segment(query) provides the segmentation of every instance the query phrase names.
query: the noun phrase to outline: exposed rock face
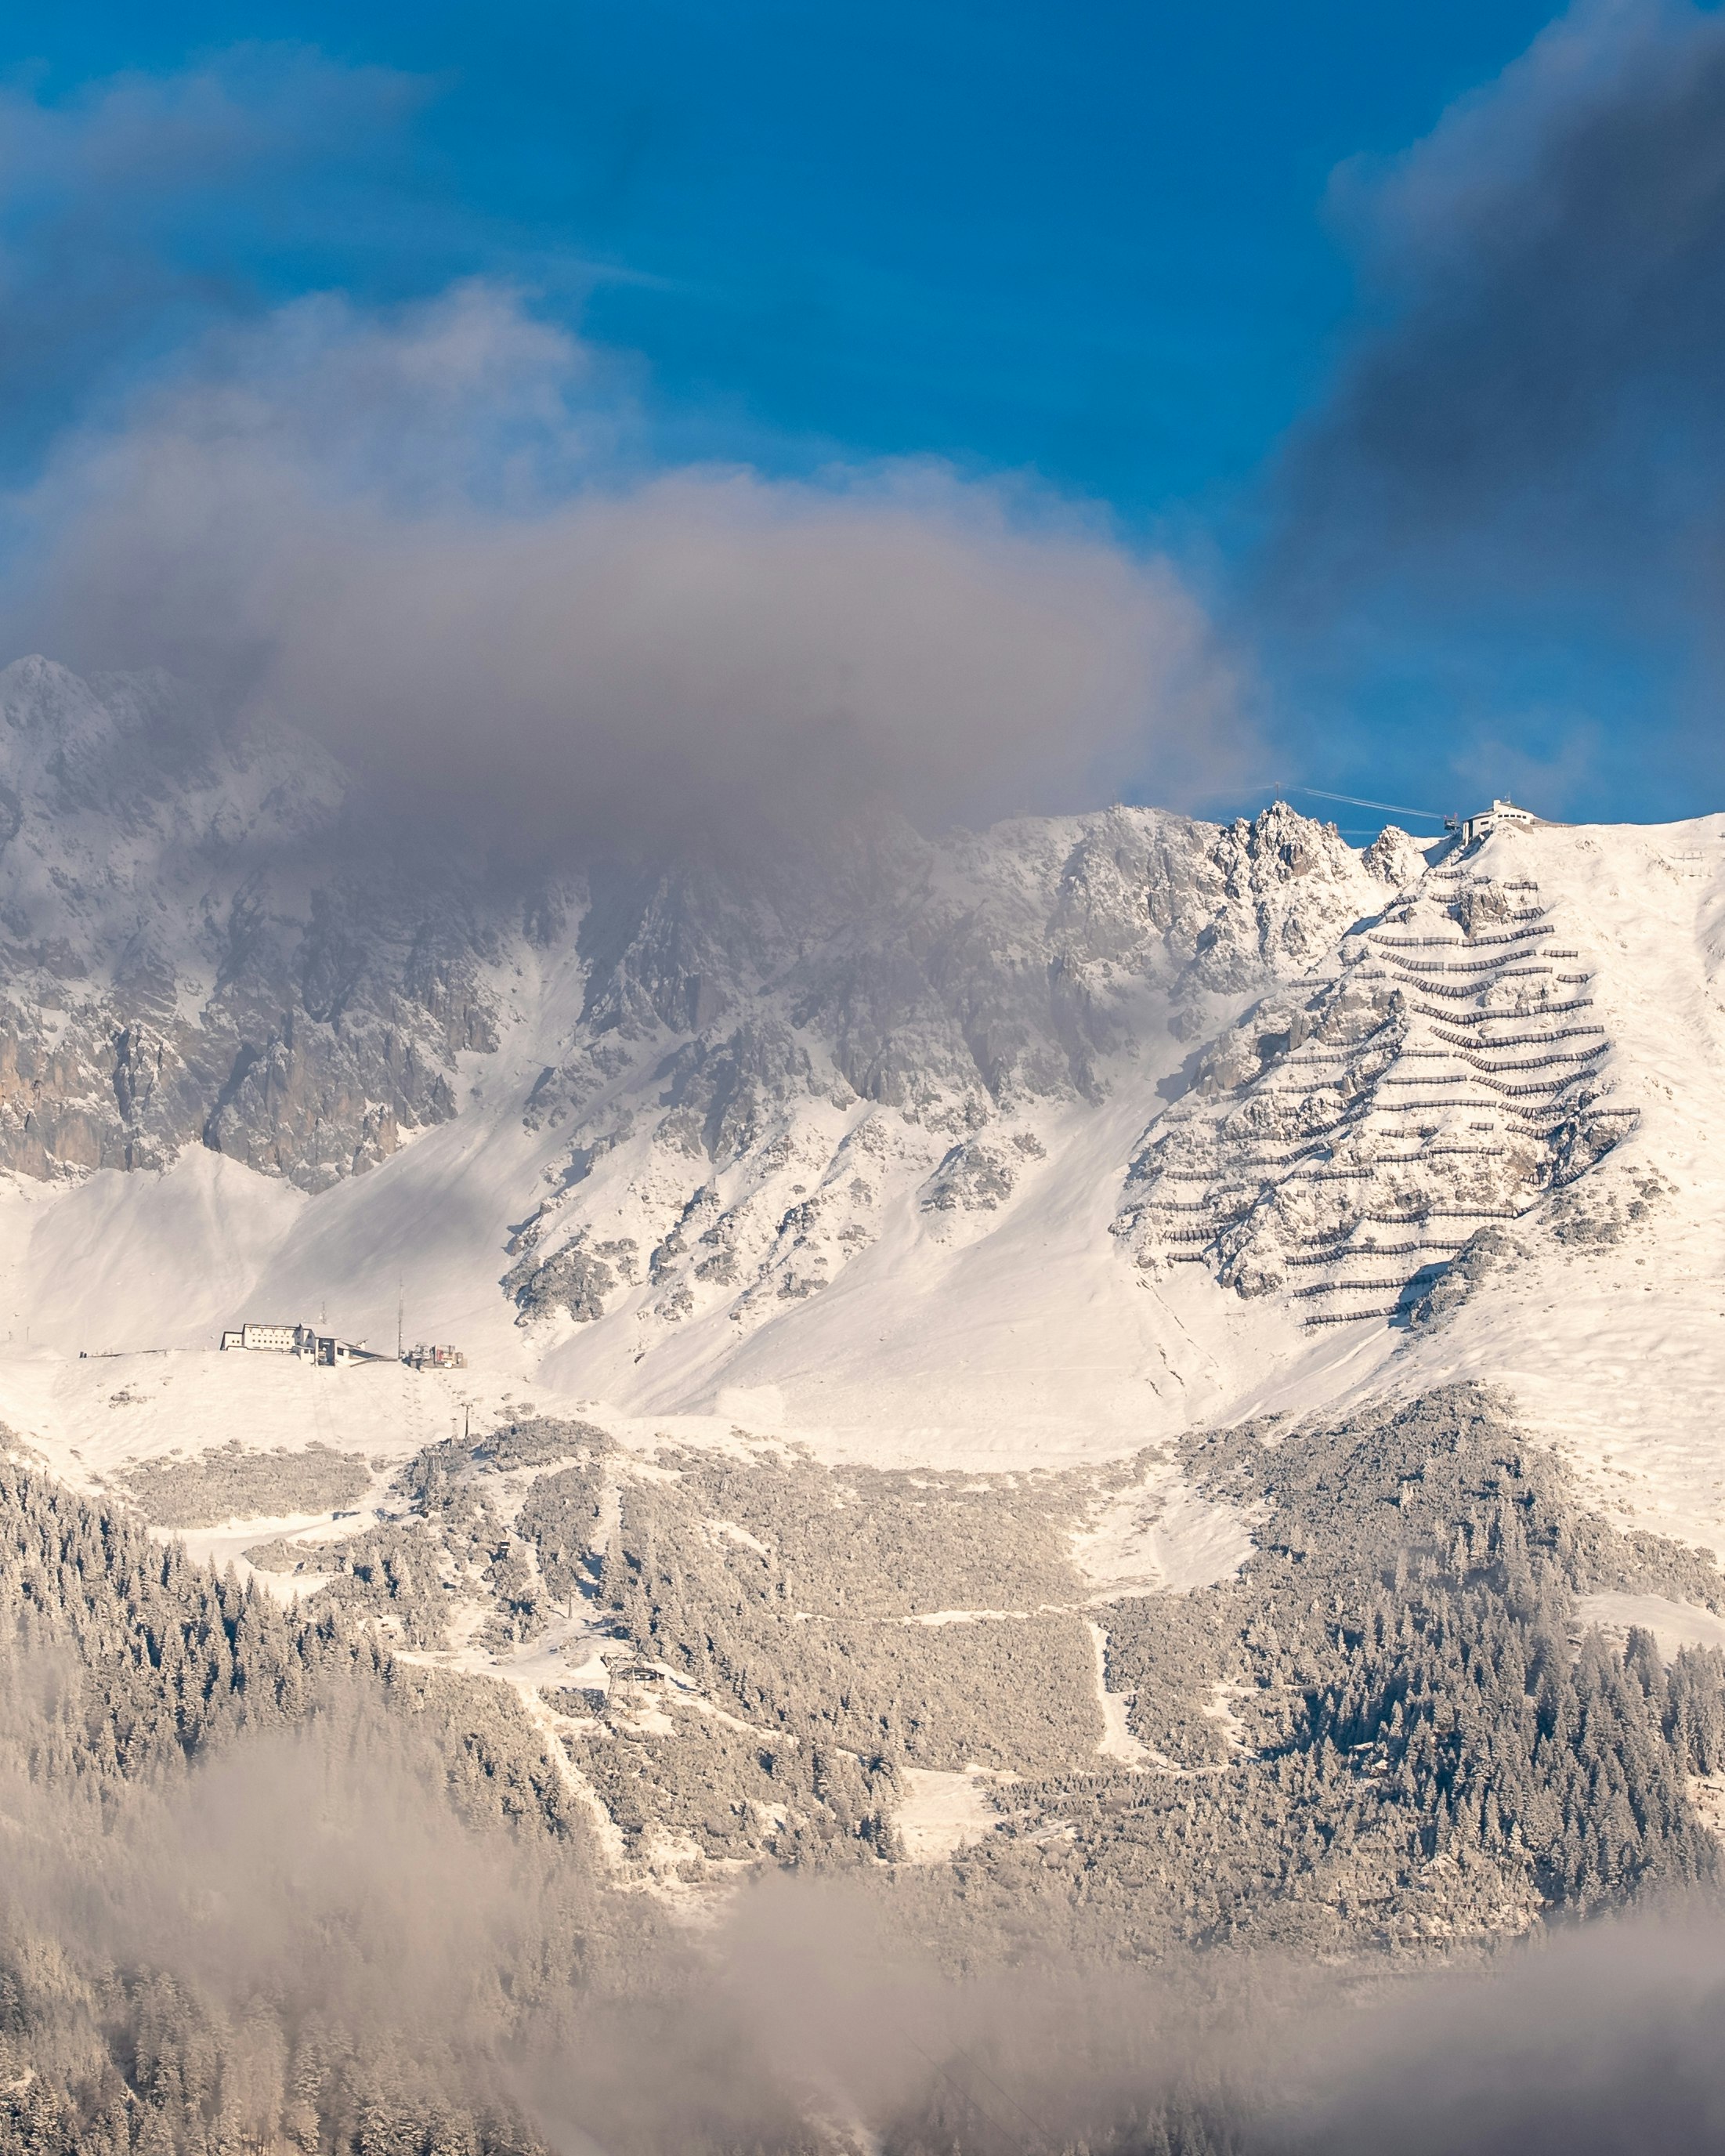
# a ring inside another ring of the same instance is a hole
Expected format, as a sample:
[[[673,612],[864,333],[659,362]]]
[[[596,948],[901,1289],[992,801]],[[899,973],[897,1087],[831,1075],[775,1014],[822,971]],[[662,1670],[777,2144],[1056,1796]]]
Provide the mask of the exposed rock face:
[[[528,1107],[535,1127],[567,1125],[569,1147],[552,1191],[516,1233],[521,1258],[505,1284],[528,1321],[565,1312],[580,1323],[620,1305],[591,1267],[613,1241],[651,1253],[636,1316],[646,1330],[725,1310],[744,1331],[829,1285],[906,1204],[942,1240],[975,1235],[1009,1204],[1045,1150],[1034,1121],[1103,1101],[1119,1071],[1147,1052],[1163,1070],[1271,982],[1301,978],[1363,916],[1376,917],[1418,851],[1380,847],[1377,875],[1334,831],[1280,807],[1224,829],[1147,808],[1009,824],[931,843],[900,824],[879,824],[726,875],[686,870],[654,880],[596,877],[579,937],[589,965],[582,1019],[565,1059],[542,1074]]]
[[[1305,969],[1358,917],[1380,906],[1389,891],[1337,834],[1280,805],[1224,829],[1158,810],[1119,808],[1091,816],[1018,821],[930,843],[900,824],[879,824],[728,875],[686,870],[645,881],[597,878],[579,937],[591,968],[583,1030],[591,1041],[690,1034],[737,1070],[738,1084],[786,1082],[803,1042],[819,1040],[832,1071],[861,1097],[911,1108],[970,1091],[997,1101],[1092,1090],[1096,1062],[1131,1040],[1135,1014],[1123,990],[1149,982],[1168,999],[1189,1004]]]
[[[289,735],[226,740],[187,711],[166,680],[130,677],[86,682],[45,661],[31,659],[0,674],[0,1167],[43,1178],[95,1167],[157,1167],[198,1142],[315,1191],[389,1155],[404,1132],[454,1113],[456,1056],[495,1045],[495,1021],[480,975],[494,932],[454,876],[430,877],[378,858],[358,868],[343,832],[344,775],[311,744]]]
[[[993,1211],[1010,1197],[1017,1182],[1021,1151],[1040,1154],[1044,1149],[1032,1134],[1024,1133],[1006,1144],[973,1139],[952,1148],[926,1184],[921,1201],[926,1209],[937,1211]]]
[[[618,1287],[619,1276],[632,1283],[635,1278],[636,1245],[624,1239],[589,1250],[579,1236],[548,1259],[538,1263],[530,1255],[519,1261],[504,1280],[505,1291],[513,1296],[521,1313],[521,1322],[561,1309],[578,1322],[592,1322],[605,1315],[605,1298]]]
[[[1344,940],[1331,978],[1310,992],[1263,1001],[1204,1057],[1190,1096],[1153,1126],[1132,1168],[1117,1229],[1145,1265],[1203,1263],[1245,1296],[1286,1289],[1312,1324],[1414,1312],[1425,1322],[1454,1306],[1507,1244],[1486,1232],[1577,1180],[1635,1127],[1635,1111],[1616,1095],[1609,1069],[1611,1044],[1594,1009],[1592,963],[1529,880],[1509,887],[1466,865],[1430,871],[1403,903]],[[1466,1259],[1444,1294],[1430,1292],[1459,1252]]]

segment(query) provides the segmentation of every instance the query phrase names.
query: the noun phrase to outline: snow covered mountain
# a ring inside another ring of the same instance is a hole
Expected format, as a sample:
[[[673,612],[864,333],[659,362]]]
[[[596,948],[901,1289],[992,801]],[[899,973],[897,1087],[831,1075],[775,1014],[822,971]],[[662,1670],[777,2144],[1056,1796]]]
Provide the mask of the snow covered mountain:
[[[1721,827],[1712,820],[1663,831],[1504,830],[1474,846],[1422,849],[1393,830],[1364,854],[1282,805],[1225,829],[1147,808],[1014,824],[932,842],[885,821],[740,867],[499,875],[434,853],[357,844],[343,773],[298,738],[228,740],[184,714],[162,681],[84,682],[43,660],[0,674],[0,773],[10,831],[0,861],[0,1138],[11,1343],[55,1353],[200,1348],[235,1317],[324,1312],[347,1333],[389,1339],[403,1301],[413,1331],[467,1349],[472,1398],[598,1402],[626,1420],[706,1417],[872,1459],[1098,1457],[1273,1399],[1296,1408],[1411,1372],[1497,1378],[1480,1327],[1523,1292],[1590,1312],[1587,1362],[1618,1335],[1594,1323],[1659,1224],[1661,1295],[1719,1229],[1702,1133],[1713,1117]],[[1712,1411],[1706,1358],[1675,1389],[1679,1424]]]
[[[1517,1220],[1551,1191],[1568,1188],[1633,1130],[1639,1112],[1609,1073],[1613,1043],[1597,1012],[1596,967],[1572,941],[1571,907],[1541,902],[1534,878],[1497,881],[1483,865],[1429,869],[1402,902],[1343,938],[1332,976],[1316,993],[1260,1006],[1204,1059],[1193,1101],[1158,1120],[1131,1170],[1119,1228],[1145,1263],[1213,1262],[1218,1278],[1247,1296],[1284,1291],[1310,1305],[1307,1326],[1406,1317],[1409,1287],[1440,1283],[1486,1222]]]
[[[1557,1753],[1498,1760],[1526,1815],[1481,1811],[1450,1870],[1455,1790],[1394,1717],[1381,1654],[1435,1656],[1420,1684],[1447,1698],[1454,1640],[1516,1637],[1503,1667],[1568,1666],[1564,1625],[1640,1625],[1672,1653],[1725,1643],[1725,818],[1654,830],[1519,827],[1422,846],[1392,830],[1363,854],[1282,804],[1226,828],[1126,807],[932,839],[881,819],[738,865],[501,870],[377,825],[331,760],[288,733],[234,740],[183,711],[164,682],[85,682],[38,660],[0,675],[1,1424],[26,1460],[280,1594],[371,1625],[405,1659],[501,1679],[614,1871],[675,1897],[767,1861],[931,1866],[983,1848],[1006,1907],[1077,1837],[1112,1914],[1071,1898],[1074,1944],[1194,1941],[1236,1923],[1287,1944],[1491,1936],[1709,1861],[1712,1760],[1725,1758],[1725,1676],[1685,1662],[1679,1707],[1589,1663],[1573,1684],[1611,1686],[1637,1839],[1603,1844]],[[214,1346],[237,1321],[317,1321],[386,1352],[343,1370]],[[412,1370],[387,1351],[406,1336],[456,1343],[466,1366]],[[1523,1699],[1491,1706],[1513,1753]]]
[[[503,1368],[585,1392],[627,1378],[629,1399],[685,1403],[788,1316],[858,1270],[900,1277],[907,1260],[948,1269],[995,1229],[1069,1204],[1068,1148],[1086,1147],[1098,1168],[1198,1042],[1271,982],[1301,977],[1362,913],[1377,911],[1417,856],[1393,839],[1362,860],[1331,831],[1279,808],[1229,831],[1127,809],[931,843],[892,823],[738,870],[498,880],[356,844],[341,773],[297,740],[225,741],[178,713],[163,682],[85,683],[35,660],[0,675],[0,742],[12,833],[0,857],[0,1146],[13,1175],[14,1264],[54,1290],[18,1313],[33,1340],[69,1348],[188,1345],[242,1306],[333,1305],[351,1329],[380,1331],[403,1273],[421,1327],[485,1343]]]

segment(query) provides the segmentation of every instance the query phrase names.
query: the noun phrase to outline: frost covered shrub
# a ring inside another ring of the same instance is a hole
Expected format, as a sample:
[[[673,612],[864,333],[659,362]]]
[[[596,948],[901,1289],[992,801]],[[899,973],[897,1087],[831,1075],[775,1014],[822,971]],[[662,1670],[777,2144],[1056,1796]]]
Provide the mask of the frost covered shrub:
[[[318,1442],[297,1450],[253,1451],[232,1440],[191,1460],[168,1458],[140,1461],[116,1480],[124,1496],[154,1526],[189,1528],[216,1525],[230,1519],[257,1519],[321,1513],[357,1505],[371,1486],[371,1475],[362,1455],[340,1453]]]
[[[952,1471],[827,1467],[793,1450],[774,1457],[746,1460],[685,1451],[660,1454],[658,1465],[675,1470],[676,1481],[630,1493],[643,1548],[652,1536],[705,1530],[727,1563],[745,1567],[751,1543],[761,1545],[796,1608],[832,1616],[911,1616],[948,1610],[1020,1612],[1081,1599],[1085,1590],[1065,1553],[1065,1532],[1086,1495],[1066,1477],[983,1476]]]

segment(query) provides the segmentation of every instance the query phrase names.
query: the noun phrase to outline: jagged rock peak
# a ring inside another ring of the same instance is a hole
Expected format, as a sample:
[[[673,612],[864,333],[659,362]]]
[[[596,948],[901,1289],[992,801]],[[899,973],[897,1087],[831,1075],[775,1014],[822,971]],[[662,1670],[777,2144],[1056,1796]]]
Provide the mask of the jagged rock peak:
[[[685,870],[649,879],[596,878],[582,938],[592,966],[572,1053],[534,1088],[530,1124],[568,1126],[567,1163],[523,1229],[507,1286],[525,1318],[592,1322],[627,1306],[645,1323],[674,1324],[726,1309],[743,1327],[829,1285],[876,1240],[901,1198],[937,1239],[964,1238],[1008,1207],[1045,1153],[1035,1119],[1104,1097],[1117,1075],[1149,1057],[1154,1072],[1181,1060],[1177,1042],[1235,1015],[1244,996],[1308,973],[1351,926],[1382,911],[1386,885],[1334,831],[1280,804],[1227,827],[1130,806],[926,839],[900,822],[844,833],[829,860],[788,851],[743,873]],[[634,1296],[613,1252],[650,1254]],[[1397,875],[1404,863],[1386,848],[1379,862]]]
[[[575,969],[582,1004],[531,1095],[529,1121],[572,1124],[571,1163],[600,1157],[624,1116],[649,1117],[682,1158],[725,1169],[771,1143],[784,1115],[888,1111],[944,1152],[1029,1103],[1101,1097],[1112,1063],[1173,1031],[1191,1040],[1231,1017],[1240,997],[1306,972],[1355,919],[1377,911],[1408,864],[1384,844],[1363,859],[1334,830],[1279,804],[1227,827],[1130,806],[929,838],[886,814],[732,864],[562,875],[540,891],[485,881],[456,859],[361,844],[350,824],[350,779],[323,749],[286,727],[226,728],[165,675],[80,676],[38,656],[0,670],[0,1165],[42,1178],[102,1167],[160,1167],[199,1143],[314,1191],[384,1159],[408,1137],[458,1112],[458,1059],[493,1050],[508,1019],[526,1036],[547,1027],[530,984]],[[948,1181],[950,1189],[993,1188],[1016,1155]]]

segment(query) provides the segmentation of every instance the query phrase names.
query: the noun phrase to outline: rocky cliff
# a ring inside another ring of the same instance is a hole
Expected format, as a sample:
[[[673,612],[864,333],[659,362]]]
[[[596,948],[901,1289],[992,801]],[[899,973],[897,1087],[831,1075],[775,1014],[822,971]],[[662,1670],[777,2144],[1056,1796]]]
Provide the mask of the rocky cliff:
[[[328,757],[290,733],[223,736],[160,677],[82,680],[39,658],[0,672],[0,1165],[43,1178],[102,1167],[160,1167],[199,1144],[315,1191],[389,1156],[406,1132],[454,1113],[456,1058],[495,1046],[495,1024],[479,979],[495,929],[470,885],[403,855],[362,855],[345,823],[347,780]]]
[[[584,1007],[565,1055],[533,1086],[528,1118],[567,1132],[548,1191],[515,1231],[507,1285],[526,1320],[602,1317],[615,1297],[633,1303],[648,1331],[725,1308],[744,1327],[829,1285],[906,1202],[933,1222],[996,1211],[1047,1149],[1040,1127],[1065,1105],[1100,1104],[1122,1070],[1163,1070],[1255,990],[1307,974],[1362,916],[1374,916],[1423,857],[1396,839],[1363,859],[1334,833],[1280,806],[1225,829],[1152,809],[1123,808],[927,841],[901,825],[855,829],[819,858],[788,854],[740,876],[680,872],[635,883],[596,876],[579,934],[588,965]]]

